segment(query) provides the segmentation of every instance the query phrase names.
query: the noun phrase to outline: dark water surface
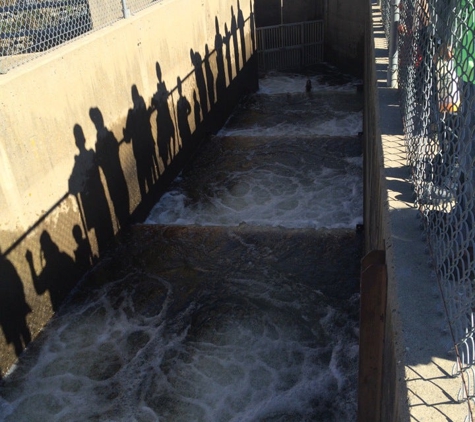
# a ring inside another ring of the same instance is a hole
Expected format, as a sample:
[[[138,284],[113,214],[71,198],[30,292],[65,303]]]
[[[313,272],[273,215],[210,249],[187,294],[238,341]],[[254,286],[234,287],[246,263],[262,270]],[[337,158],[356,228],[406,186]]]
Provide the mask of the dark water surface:
[[[358,347],[358,278],[359,238],[349,230],[313,230],[241,227],[235,228],[139,227],[134,228],[120,252],[99,267],[89,281],[81,286],[67,308],[50,325],[20,366],[4,384],[0,412],[5,421],[154,421],[354,421]]]

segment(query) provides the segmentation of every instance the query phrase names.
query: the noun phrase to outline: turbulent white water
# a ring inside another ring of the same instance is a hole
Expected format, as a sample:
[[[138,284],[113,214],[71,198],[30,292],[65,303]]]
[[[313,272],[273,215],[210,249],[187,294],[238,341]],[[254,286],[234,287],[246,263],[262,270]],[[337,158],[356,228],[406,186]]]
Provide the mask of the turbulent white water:
[[[312,135],[316,136],[329,135],[351,136],[361,131],[361,122],[362,116],[360,112],[344,113],[342,112],[337,114],[330,119],[325,121],[311,120],[304,125],[297,126],[292,123],[279,123],[270,127],[263,127],[258,124],[251,127],[237,128],[224,128],[218,133],[223,136],[257,136],[280,136],[284,134],[289,137],[305,136]]]
[[[313,91],[348,92],[353,92],[355,89],[355,85],[361,82],[345,75],[338,74],[338,72],[334,73],[328,68],[329,74],[315,74],[304,75],[297,73],[280,72],[278,71],[270,72],[263,78],[259,79],[259,93],[267,94],[296,93],[301,93],[305,86],[307,79],[311,79]]]
[[[358,295],[338,302],[329,301],[316,287],[295,280],[291,272],[279,271],[258,262],[280,262],[267,245],[261,249],[237,239],[256,261],[245,260],[241,267],[247,275],[227,274],[226,257],[222,258],[222,280],[197,286],[170,282],[167,278],[143,272],[130,273],[95,290],[86,302],[72,305],[49,325],[24,362],[5,379],[0,390],[0,420],[7,422],[151,421],[182,422],[289,422],[324,421],[353,422],[356,417],[356,391],[358,344]],[[201,176],[193,190],[179,178],[150,213],[147,223],[176,225],[235,226],[244,222],[251,225],[305,228],[352,228],[362,220],[362,159],[360,155],[341,156],[332,152],[323,160],[314,152],[308,136],[353,136],[361,130],[361,112],[331,112],[328,121],[317,120],[295,126],[290,119],[280,124],[230,125],[221,130],[220,136],[284,136],[284,140],[261,142],[255,150],[247,145],[228,151],[234,167],[215,165],[215,173]],[[260,81],[260,94],[301,93],[308,76],[275,73]],[[314,75],[313,91],[352,93],[354,82],[335,85]],[[287,153],[288,139],[292,139],[300,152],[296,158]],[[257,153],[259,165],[251,164]]]
[[[0,420],[9,422],[62,421],[250,421],[353,421],[355,409],[354,389],[358,348],[355,321],[349,320],[348,315],[326,304],[320,293],[302,285],[284,287],[279,284],[260,283],[256,280],[234,280],[226,285],[225,298],[203,301],[192,301],[180,311],[175,312],[174,289],[164,279],[129,276],[98,291],[91,303],[69,311],[50,326],[41,352],[28,374],[15,374],[19,380],[8,385],[0,400]],[[141,307],[139,297],[145,292],[156,296],[155,307]],[[350,309],[355,302],[345,304]]]
[[[238,225],[243,222],[248,224],[303,228],[308,227],[314,228],[325,227],[330,228],[353,227],[362,222],[362,189],[361,176],[362,168],[361,157],[348,159],[344,175],[340,170],[324,167],[291,169],[280,166],[227,173],[224,188],[221,181],[211,195],[197,202],[192,202],[186,192],[179,186],[165,194],[154,208],[146,221],[149,224],[163,224]]]
[[[327,142],[322,153],[318,148],[324,138],[355,136],[362,130],[362,111],[350,109],[342,112],[341,101],[354,100],[356,89],[354,83],[339,85],[319,85],[317,77],[313,77],[313,89],[310,96],[304,95],[303,90],[307,76],[297,75],[276,74],[261,80],[259,94],[265,94],[265,100],[251,104],[250,111],[256,112],[257,118],[232,118],[220,132],[219,137],[236,137],[234,144],[239,145],[245,137],[260,138],[278,137],[279,142],[268,142],[255,149],[243,147],[244,152],[237,147],[223,155],[208,171],[217,173],[214,179],[210,176],[206,181],[207,189],[196,198],[196,190],[201,189],[199,180],[191,190],[186,182],[176,181],[173,188],[160,199],[146,220],[146,224],[211,225],[238,225],[242,223],[285,227],[336,228],[340,227],[351,228],[362,222],[362,155],[339,157],[339,164],[331,156],[323,161],[320,157],[327,151],[338,151],[340,144],[331,145],[331,140]],[[289,107],[285,101],[276,102],[273,97],[280,94],[292,95]],[[348,94],[333,104],[332,92]],[[230,162],[225,168],[222,160]],[[308,139],[306,143],[301,142],[302,138]]]

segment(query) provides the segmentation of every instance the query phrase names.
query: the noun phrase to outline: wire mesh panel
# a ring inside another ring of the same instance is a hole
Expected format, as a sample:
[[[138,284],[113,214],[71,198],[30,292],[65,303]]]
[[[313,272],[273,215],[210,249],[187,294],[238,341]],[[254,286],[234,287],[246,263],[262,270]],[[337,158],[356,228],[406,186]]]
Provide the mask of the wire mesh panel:
[[[300,68],[307,65],[315,64],[323,60],[323,20],[313,21],[257,28],[257,45],[260,71],[266,71],[276,69],[291,69]]]
[[[53,48],[93,30],[99,29],[157,2],[148,0],[0,0],[0,73],[5,73],[9,70],[38,56]]]
[[[394,0],[383,0],[380,5],[381,9],[381,16],[383,24],[383,28],[385,32],[386,38],[389,39],[389,33],[391,22],[391,8],[394,4]]]
[[[457,358],[453,374],[463,374],[463,385],[459,395],[460,399],[475,398],[474,378],[475,354],[475,256],[474,252],[475,240],[475,176],[473,163],[475,155],[475,8],[474,1],[462,0],[455,1],[439,0],[384,0],[382,9],[387,10],[396,6],[398,14],[399,19],[384,18],[387,34],[397,30],[398,40],[398,82],[408,159],[415,196],[415,206],[419,208],[441,291]]]
[[[126,6],[130,11],[132,14],[144,9],[153,4],[160,2],[162,0],[127,0],[126,2]]]

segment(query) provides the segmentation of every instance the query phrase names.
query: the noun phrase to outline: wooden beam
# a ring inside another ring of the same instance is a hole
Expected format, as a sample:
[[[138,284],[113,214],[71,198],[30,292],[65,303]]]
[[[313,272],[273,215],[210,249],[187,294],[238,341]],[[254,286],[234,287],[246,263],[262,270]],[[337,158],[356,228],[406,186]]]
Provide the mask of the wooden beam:
[[[358,422],[381,422],[381,408],[383,361],[384,337],[386,317],[387,275],[385,260],[385,251],[375,250],[366,255],[362,261],[360,293],[360,330],[359,353],[358,400]]]

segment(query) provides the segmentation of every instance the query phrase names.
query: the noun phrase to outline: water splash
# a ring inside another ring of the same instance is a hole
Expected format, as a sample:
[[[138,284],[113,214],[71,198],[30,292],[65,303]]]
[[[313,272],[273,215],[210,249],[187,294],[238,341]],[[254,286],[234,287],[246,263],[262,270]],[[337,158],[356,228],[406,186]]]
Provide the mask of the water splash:
[[[0,408],[0,419],[6,422],[33,421],[133,420],[204,421],[307,420],[351,420],[356,405],[348,391],[355,382],[357,371],[355,317],[326,304],[322,294],[303,284],[261,282],[251,279],[232,279],[215,289],[204,289],[190,294],[182,304],[178,286],[173,286],[163,278],[145,274],[130,274],[95,291],[87,304],[70,308],[67,313],[53,322],[43,335],[43,346],[35,362],[29,362],[28,372],[15,373],[3,386]],[[355,308],[356,299],[351,299],[347,309]],[[337,325],[340,333],[335,337],[334,329]],[[345,401],[335,399],[344,395]]]

